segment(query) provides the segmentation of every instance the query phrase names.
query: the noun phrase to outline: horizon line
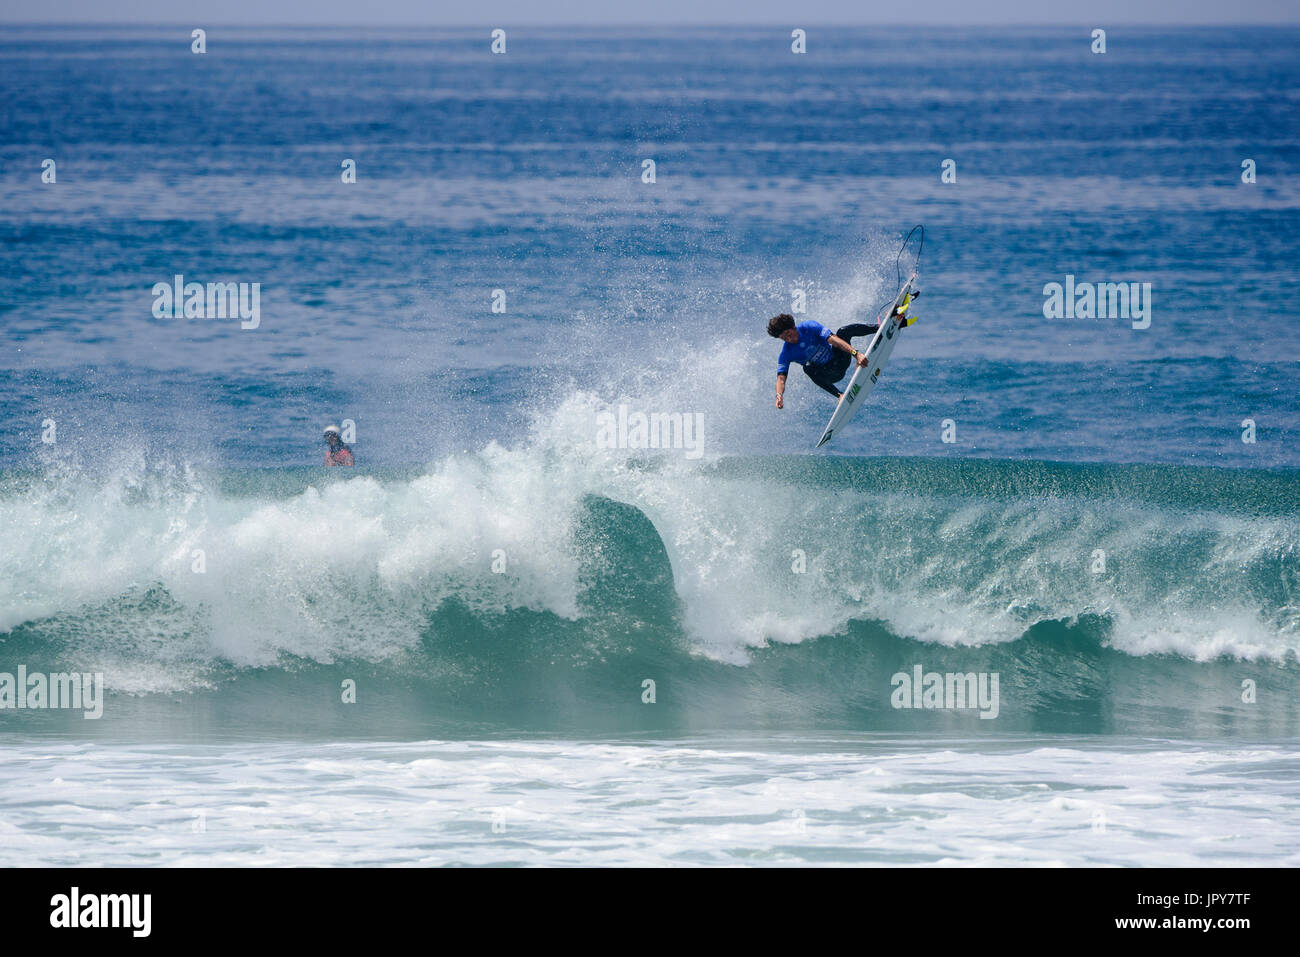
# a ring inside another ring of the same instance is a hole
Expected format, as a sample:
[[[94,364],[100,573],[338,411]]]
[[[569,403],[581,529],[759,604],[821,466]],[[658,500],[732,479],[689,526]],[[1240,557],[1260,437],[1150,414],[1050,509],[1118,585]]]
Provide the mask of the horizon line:
[[[355,28],[469,30],[509,27],[536,27],[614,29],[683,28],[707,29],[722,28],[805,28],[830,29],[853,28],[922,28],[944,30],[980,28],[1049,28],[1072,29],[1159,28],[1300,28],[1299,17],[1292,21],[1263,20],[1247,21],[1200,20],[1187,22],[1125,21],[1102,23],[1095,21],[975,21],[960,23],[938,23],[923,21],[846,21],[802,22],[794,20],[782,21],[696,21],[652,22],[532,20],[485,21],[481,23],[431,23],[411,21],[366,22],[345,20],[326,22],[267,22],[227,21],[196,18],[190,21],[94,20],[10,21],[0,18],[0,27],[145,27],[194,29],[199,22],[221,27],[315,29]]]

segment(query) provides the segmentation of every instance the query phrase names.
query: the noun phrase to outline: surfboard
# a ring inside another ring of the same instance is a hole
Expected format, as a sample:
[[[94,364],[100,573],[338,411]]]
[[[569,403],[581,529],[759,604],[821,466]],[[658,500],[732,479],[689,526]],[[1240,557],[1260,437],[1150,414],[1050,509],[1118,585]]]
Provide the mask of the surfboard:
[[[916,272],[903,285],[888,311],[888,319],[881,324],[866,351],[868,361],[865,366],[854,365],[854,372],[815,448],[822,447],[853,418],[877,383],[899,338],[901,328],[899,312],[901,307],[905,312],[912,299]]]

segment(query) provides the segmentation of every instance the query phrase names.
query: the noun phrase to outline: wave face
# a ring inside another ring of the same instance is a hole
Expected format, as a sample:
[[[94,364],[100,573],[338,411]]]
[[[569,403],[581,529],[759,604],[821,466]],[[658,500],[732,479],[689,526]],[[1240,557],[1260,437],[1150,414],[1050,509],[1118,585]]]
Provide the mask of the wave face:
[[[219,727],[422,733],[461,726],[601,730],[726,727],[950,728],[974,733],[1020,727],[1073,731],[1295,731],[1300,631],[1300,476],[1292,472],[963,460],[808,458],[690,459],[678,452],[641,453],[595,448],[592,424],[604,406],[580,393],[567,401],[516,449],[494,444],[413,470],[340,475],[316,469],[200,472],[122,464],[110,476],[56,463],[0,479],[0,529],[10,546],[0,558],[0,669],[102,671],[111,694],[105,718],[163,726],[198,707]],[[891,707],[891,676],[920,664],[927,671],[1000,673],[1000,719]],[[58,712],[8,712],[0,719],[44,727],[71,720]],[[358,681],[358,706],[340,710],[338,681]],[[1245,680],[1256,681],[1260,704],[1242,701]],[[642,702],[645,680],[655,681],[655,704]]]

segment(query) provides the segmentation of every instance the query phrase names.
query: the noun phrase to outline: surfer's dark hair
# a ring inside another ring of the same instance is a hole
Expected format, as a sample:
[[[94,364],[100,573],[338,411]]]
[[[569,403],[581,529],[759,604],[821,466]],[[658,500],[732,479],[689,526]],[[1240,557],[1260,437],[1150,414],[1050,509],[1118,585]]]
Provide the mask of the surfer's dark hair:
[[[768,327],[768,334],[772,337],[780,337],[785,331],[795,328],[795,323],[792,315],[783,313],[776,316],[769,320]]]

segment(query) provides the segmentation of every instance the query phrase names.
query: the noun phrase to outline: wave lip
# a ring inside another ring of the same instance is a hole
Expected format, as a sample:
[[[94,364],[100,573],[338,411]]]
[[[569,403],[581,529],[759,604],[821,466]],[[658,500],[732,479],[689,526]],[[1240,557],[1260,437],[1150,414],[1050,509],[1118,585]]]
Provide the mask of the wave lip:
[[[275,668],[284,662],[393,661],[455,638],[437,616],[452,605],[489,622],[527,611],[604,632],[573,656],[610,654],[611,635],[738,666],[750,665],[757,651],[846,633],[855,622],[876,622],[894,637],[948,649],[1017,642],[1045,622],[1106,621],[1103,645],[1128,655],[1283,662],[1295,657],[1300,634],[1299,478],[1294,473],[981,461],[750,458],[701,460],[600,447],[574,421],[592,421],[601,404],[582,395],[570,399],[522,447],[453,455],[413,474],[324,475],[318,470],[198,474],[192,470],[129,470],[104,477],[74,471],[0,478],[0,533],[15,545],[0,558],[0,625],[9,641],[69,660],[79,671],[101,665],[116,691],[145,692],[204,686],[225,669]]]

